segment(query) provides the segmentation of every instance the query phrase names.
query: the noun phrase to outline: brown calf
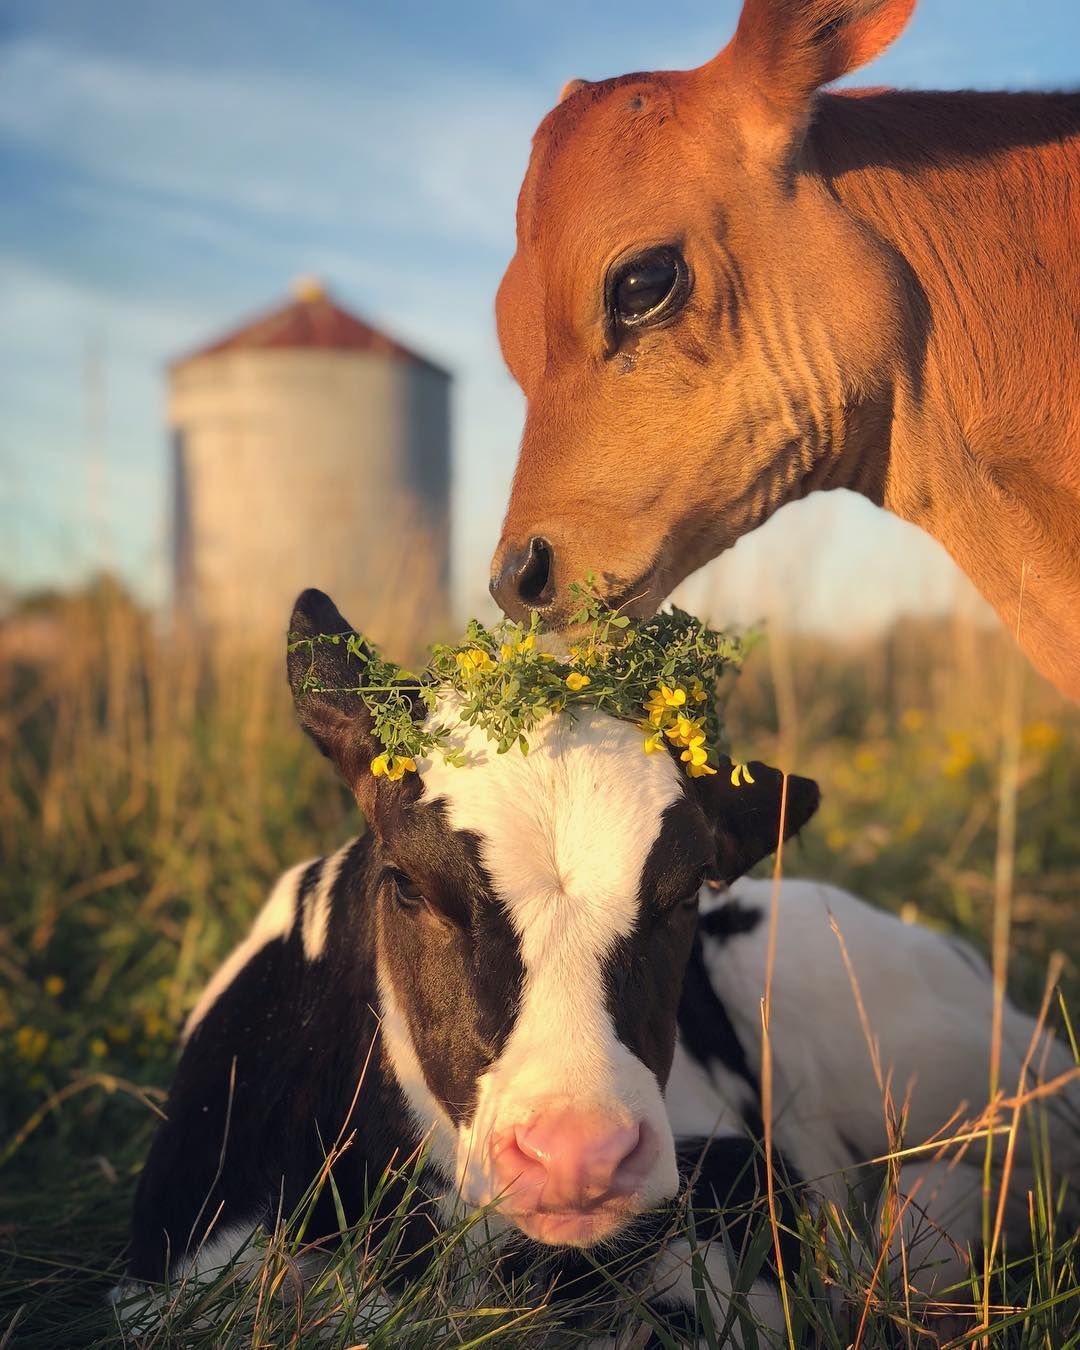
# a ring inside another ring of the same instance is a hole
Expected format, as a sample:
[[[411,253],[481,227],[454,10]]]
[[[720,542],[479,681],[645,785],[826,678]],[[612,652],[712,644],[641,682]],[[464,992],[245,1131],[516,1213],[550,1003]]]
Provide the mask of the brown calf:
[[[876,56],[903,29],[915,0],[746,0],[735,37],[716,58],[696,70],[629,75],[593,84],[574,80],[539,128],[518,205],[517,250],[498,291],[497,314],[502,352],[528,400],[527,421],[506,522],[493,564],[492,592],[508,614],[539,607],[556,624],[565,616],[565,585],[592,567],[609,595],[649,613],[680,580],[792,500],[818,489],[852,488],[938,538],[1011,626],[1034,664],[1064,691],[1080,697],[1080,95],[874,92],[822,96],[819,87]]]

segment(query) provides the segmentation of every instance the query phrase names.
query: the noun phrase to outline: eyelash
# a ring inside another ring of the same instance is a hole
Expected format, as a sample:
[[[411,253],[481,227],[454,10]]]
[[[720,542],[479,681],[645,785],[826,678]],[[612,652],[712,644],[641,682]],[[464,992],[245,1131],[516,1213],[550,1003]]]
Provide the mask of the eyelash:
[[[410,877],[400,869],[391,867],[384,874],[384,882],[394,888],[396,898],[403,908],[415,909],[424,903],[424,897],[422,893]]]

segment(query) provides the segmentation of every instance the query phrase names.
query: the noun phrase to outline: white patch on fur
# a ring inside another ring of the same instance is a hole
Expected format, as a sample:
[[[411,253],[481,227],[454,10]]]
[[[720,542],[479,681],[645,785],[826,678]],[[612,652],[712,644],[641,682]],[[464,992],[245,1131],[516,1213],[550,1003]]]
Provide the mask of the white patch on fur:
[[[256,1224],[231,1225],[214,1234],[200,1245],[196,1252],[182,1262],[171,1276],[167,1294],[161,1287],[124,1279],[108,1295],[118,1322],[136,1334],[148,1332],[160,1322],[167,1307],[192,1297],[198,1287],[213,1282],[244,1250],[252,1238]],[[262,1253],[254,1249],[238,1263],[233,1277],[241,1282],[257,1268],[262,1259]],[[213,1325],[213,1319],[205,1318],[195,1323],[192,1329],[206,1329]]]
[[[689,1244],[680,1238],[667,1243],[660,1256],[648,1292],[658,1303],[693,1308],[696,1302],[694,1283],[694,1261]],[[701,1273],[705,1297],[718,1330],[723,1327],[730,1314],[733,1282],[724,1241],[716,1240],[700,1250],[696,1259],[705,1267]],[[782,1337],[785,1327],[778,1287],[769,1281],[759,1279],[752,1282],[747,1292],[740,1296],[739,1310],[755,1329],[767,1329]],[[735,1317],[724,1345],[741,1349],[744,1345],[739,1319]],[[710,1343],[703,1338],[696,1343],[703,1346]]]
[[[310,859],[289,869],[277,881],[247,936],[230,954],[209,981],[188,1017],[181,1036],[181,1045],[185,1043],[213,1005],[255,955],[271,942],[289,936],[295,919],[297,895],[302,875],[315,859]]]
[[[459,1131],[457,1176],[467,1201],[482,1205],[492,1198],[486,1146],[493,1131],[527,1121],[539,1107],[562,1103],[599,1110],[624,1123],[643,1120],[661,1144],[661,1153],[641,1202],[647,1205],[672,1194],[677,1184],[673,1144],[656,1076],[617,1039],[606,1004],[602,964],[618,938],[631,935],[638,914],[638,891],[643,867],[660,830],[664,811],[679,798],[681,787],[678,769],[668,755],[643,756],[637,729],[598,711],[549,717],[530,734],[530,752],[498,755],[481,731],[459,724],[452,706],[439,711],[455,727],[453,741],[468,756],[467,770],[446,765],[439,756],[422,766],[426,802],[443,801],[451,828],[476,832],[484,865],[518,935],[525,973],[521,1007],[500,1059],[478,1082],[478,1104],[471,1126]],[[414,1099],[419,1115],[431,1106]]]
[[[683,1048],[678,1040],[665,1092],[665,1100],[672,1131],[676,1137],[700,1137],[709,1138],[734,1134],[745,1136],[741,1105],[751,1094],[745,1081],[718,1064],[703,1065]]]
[[[324,953],[329,921],[332,890],[347,856],[356,843],[356,838],[350,840],[333,854],[325,857],[317,885],[313,893],[306,897],[301,931],[305,957],[309,962],[318,959]]]
[[[890,1146],[883,1105],[851,983],[830,918],[843,937],[897,1112],[910,1097],[904,1145],[913,1147],[933,1138],[965,1102],[954,1129],[981,1112],[987,1101],[993,990],[987,968],[947,937],[902,921],[833,886],[787,879],[780,886],[778,936],[771,1011],[776,1145],[801,1175],[842,1206],[849,1200],[844,1167],[884,1154]],[[721,941],[703,939],[708,975],[727,1009],[754,1071],[761,1072],[760,1000],[764,987],[771,881],[740,880],[731,894],[765,913],[756,930]],[[1074,1082],[1044,1105],[1055,1176],[1080,1173],[1080,1083]],[[958,1172],[948,1187],[926,1184],[928,1215],[966,1241],[980,1204],[978,1185],[966,1186]],[[1006,1092],[1015,1092],[1021,1061],[1036,1029],[1034,1020],[1006,1001],[1004,1009],[1001,1081]],[[1044,1036],[1032,1062],[1045,1082],[1070,1069],[1071,1058],[1063,1045]],[[1033,1179],[1030,1130],[1022,1129],[1017,1137],[1012,1194],[1022,1199]],[[1023,1203],[1016,1204],[1014,1232],[1022,1241],[1027,1220]],[[908,1182],[919,1167],[904,1168]]]

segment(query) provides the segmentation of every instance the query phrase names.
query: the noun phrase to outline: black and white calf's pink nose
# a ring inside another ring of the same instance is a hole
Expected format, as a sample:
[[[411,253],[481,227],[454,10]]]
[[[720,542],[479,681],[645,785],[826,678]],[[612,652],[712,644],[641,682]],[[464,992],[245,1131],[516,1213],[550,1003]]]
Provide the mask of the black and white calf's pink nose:
[[[629,1214],[640,1208],[641,1192],[652,1175],[660,1154],[659,1143],[646,1121],[624,1122],[602,1111],[569,1106],[558,1106],[535,1113],[529,1120],[506,1129],[491,1139],[490,1155],[492,1172],[502,1212],[530,1237],[549,1243],[583,1245],[597,1241],[622,1226]]]

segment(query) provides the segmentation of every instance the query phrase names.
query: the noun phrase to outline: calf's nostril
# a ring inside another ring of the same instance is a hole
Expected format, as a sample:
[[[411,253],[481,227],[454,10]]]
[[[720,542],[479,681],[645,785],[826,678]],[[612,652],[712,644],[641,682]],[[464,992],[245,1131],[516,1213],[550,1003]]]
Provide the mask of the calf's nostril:
[[[550,543],[542,537],[532,537],[515,571],[514,584],[518,597],[525,603],[533,606],[541,604],[550,598],[550,589],[553,555]]]

